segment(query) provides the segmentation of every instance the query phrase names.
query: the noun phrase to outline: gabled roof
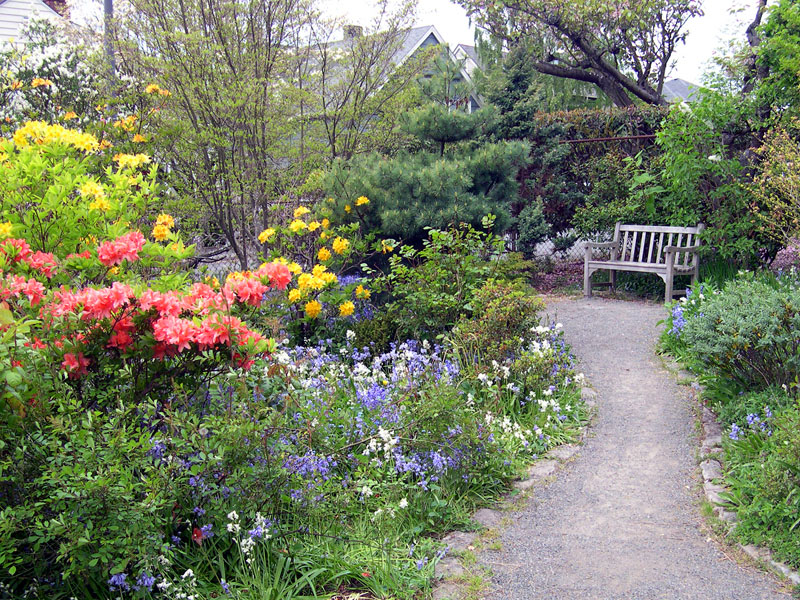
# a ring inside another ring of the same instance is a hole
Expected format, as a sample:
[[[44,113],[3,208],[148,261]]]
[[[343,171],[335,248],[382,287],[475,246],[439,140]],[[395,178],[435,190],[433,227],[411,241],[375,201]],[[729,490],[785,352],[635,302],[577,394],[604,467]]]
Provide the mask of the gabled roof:
[[[698,85],[679,78],[675,78],[664,83],[662,90],[662,97],[669,102],[691,102],[699,99],[699,93],[703,89]]]

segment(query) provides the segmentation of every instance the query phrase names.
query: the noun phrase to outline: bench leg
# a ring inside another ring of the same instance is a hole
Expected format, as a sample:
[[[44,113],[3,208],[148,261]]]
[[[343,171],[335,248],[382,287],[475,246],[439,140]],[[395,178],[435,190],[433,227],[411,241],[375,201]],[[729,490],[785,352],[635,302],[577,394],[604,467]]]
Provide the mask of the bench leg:
[[[672,271],[668,270],[664,279],[666,288],[665,293],[665,303],[670,303],[673,299],[673,280],[674,276]]]
[[[588,298],[592,296],[591,278],[591,273],[589,269],[588,264],[585,263],[584,274],[584,297]]]
[[[610,288],[612,292],[616,291],[617,270],[610,270],[609,273]]]

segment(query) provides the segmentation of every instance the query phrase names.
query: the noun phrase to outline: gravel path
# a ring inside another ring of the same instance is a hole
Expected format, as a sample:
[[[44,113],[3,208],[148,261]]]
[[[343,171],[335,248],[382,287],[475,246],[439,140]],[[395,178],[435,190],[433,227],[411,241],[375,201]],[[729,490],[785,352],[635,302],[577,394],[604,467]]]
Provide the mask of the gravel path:
[[[567,338],[597,396],[598,418],[576,460],[561,471],[553,483],[535,488],[529,505],[513,515],[512,523],[501,535],[501,551],[483,551],[479,560],[493,571],[493,580],[486,600],[579,599],[699,599],[787,599],[776,580],[754,568],[733,563],[701,531],[696,476],[694,421],[685,393],[652,352],[658,336],[657,322],[666,315],[662,305],[594,298],[575,300],[550,299],[547,312],[564,325]]]

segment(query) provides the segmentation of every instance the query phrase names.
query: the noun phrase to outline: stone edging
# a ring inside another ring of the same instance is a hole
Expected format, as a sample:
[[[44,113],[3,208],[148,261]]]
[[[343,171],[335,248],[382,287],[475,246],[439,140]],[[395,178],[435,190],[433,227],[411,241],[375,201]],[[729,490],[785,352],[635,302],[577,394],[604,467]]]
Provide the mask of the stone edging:
[[[554,475],[571,459],[577,454],[588,433],[594,416],[596,404],[596,391],[584,386],[581,390],[581,399],[587,407],[589,418],[576,443],[566,444],[554,447],[529,466],[526,478],[513,483],[514,490],[523,494]],[[457,556],[450,555],[438,561],[434,568],[434,583],[432,596],[433,600],[456,600],[462,597],[464,589],[458,581],[468,575],[468,571]],[[481,532],[469,532],[453,531],[443,538],[442,542],[453,552],[460,553],[477,549],[474,545],[480,538]],[[482,508],[474,513],[473,520],[480,524],[485,530],[498,528],[504,524],[504,512],[496,509]],[[503,500],[508,507],[508,494]]]
[[[729,534],[736,528],[738,518],[735,512],[725,509],[726,501],[720,496],[730,488],[721,483],[716,483],[723,480],[722,465],[718,459],[722,451],[722,429],[714,413],[699,401],[699,397],[703,387],[696,382],[692,383],[693,398],[702,411],[701,419],[703,435],[701,441],[700,453],[703,461],[699,464],[702,472],[704,496],[713,507],[714,514],[727,525]],[[745,545],[736,541],[737,546],[750,557],[763,564],[776,573],[783,576],[796,585],[800,585],[800,573],[791,569],[788,565],[775,559],[770,549],[749,544]],[[675,363],[667,367],[678,366],[677,373],[683,378],[695,378],[692,374]]]

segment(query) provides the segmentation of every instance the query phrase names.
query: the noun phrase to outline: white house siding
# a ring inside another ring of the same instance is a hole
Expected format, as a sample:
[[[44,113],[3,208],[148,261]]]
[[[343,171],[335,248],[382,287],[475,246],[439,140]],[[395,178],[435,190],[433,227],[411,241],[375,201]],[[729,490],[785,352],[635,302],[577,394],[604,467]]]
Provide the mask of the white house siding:
[[[40,0],[0,0],[0,44],[11,41],[24,41],[22,31],[29,19],[36,17],[55,21],[63,18]]]

